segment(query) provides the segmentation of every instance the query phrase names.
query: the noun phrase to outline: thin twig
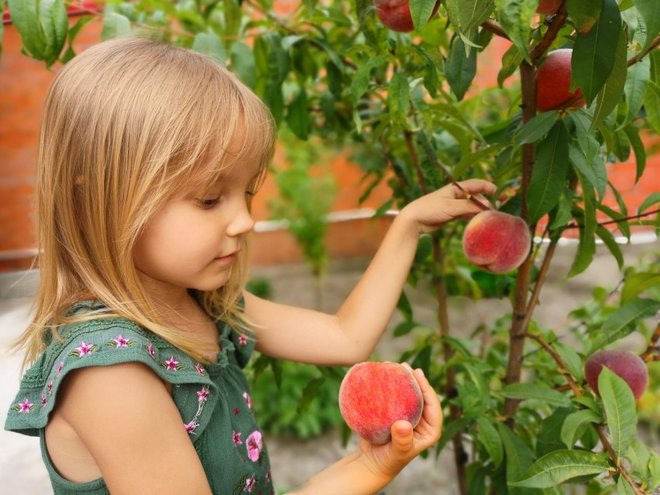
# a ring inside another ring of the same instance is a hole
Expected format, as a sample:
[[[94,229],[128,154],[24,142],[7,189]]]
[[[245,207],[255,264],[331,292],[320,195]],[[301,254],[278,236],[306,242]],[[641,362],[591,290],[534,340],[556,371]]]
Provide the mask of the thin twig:
[[[559,354],[553,349],[551,345],[540,336],[526,331],[525,336],[534,340],[549,353],[557,364],[560,372],[565,378],[571,390],[576,397],[580,397],[582,394],[580,388],[568,370],[567,366]]]
[[[648,346],[644,352],[640,356],[645,362],[649,362],[656,361],[660,360],[660,323],[658,323],[652,336]]]
[[[633,220],[643,218],[660,212],[660,208],[657,209],[638,214],[614,220],[611,220],[603,222],[600,222],[596,225],[602,226],[622,223],[623,222],[629,220]],[[579,223],[573,223],[561,228],[564,229],[577,229],[584,228],[584,225]]]
[[[648,54],[660,45],[660,35],[653,40],[653,42],[647,48],[635,56],[628,60],[627,65],[629,66],[633,65],[638,62],[642,59]]]
[[[530,54],[530,59],[532,63],[539,59],[548,49],[556,38],[559,32],[565,23],[568,16],[564,3],[562,5],[554,17],[541,41],[532,50]]]

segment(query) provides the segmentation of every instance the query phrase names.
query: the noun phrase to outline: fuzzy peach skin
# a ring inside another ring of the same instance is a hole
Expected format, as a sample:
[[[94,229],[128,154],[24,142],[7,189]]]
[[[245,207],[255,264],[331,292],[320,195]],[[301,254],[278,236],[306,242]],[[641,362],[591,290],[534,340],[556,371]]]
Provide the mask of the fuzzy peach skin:
[[[396,421],[403,420],[410,422],[414,428],[421,418],[424,402],[421,390],[410,369],[400,364],[391,362],[362,362],[351,367],[342,381],[339,392],[339,405],[341,414],[349,427],[361,437],[376,445],[386,444],[391,439],[391,427]]]
[[[521,218],[494,210],[486,210],[474,216],[465,229],[463,237],[463,249],[468,261],[484,270],[497,274],[506,273],[517,268],[525,259],[530,249],[531,237],[528,226]]]
[[[413,30],[414,26],[408,0],[374,0],[374,5],[379,18],[384,25],[394,31],[401,32],[409,32]]]
[[[619,376],[626,382],[631,389],[636,400],[640,398],[644,392],[648,384],[648,370],[644,361],[636,354],[630,351],[613,349],[597,351],[588,358],[585,363],[585,377],[589,385],[596,394],[598,394],[598,378],[603,367],[606,367]]]
[[[572,49],[567,48],[555,50],[549,53],[539,68],[536,75],[536,102],[537,110],[542,112],[565,107],[574,108],[584,106],[586,102],[582,92],[579,88],[573,92],[570,91],[570,86],[572,74]]]

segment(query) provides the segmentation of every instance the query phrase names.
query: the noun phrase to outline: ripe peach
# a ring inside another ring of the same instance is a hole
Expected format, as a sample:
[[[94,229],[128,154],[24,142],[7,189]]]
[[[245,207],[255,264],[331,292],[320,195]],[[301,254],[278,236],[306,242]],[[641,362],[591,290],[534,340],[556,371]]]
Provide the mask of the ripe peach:
[[[339,392],[339,405],[341,414],[349,427],[361,437],[375,444],[383,444],[389,442],[391,426],[398,420],[407,420],[415,427],[421,418],[424,403],[420,387],[410,370],[401,364],[390,362],[362,362],[351,367],[342,381]]]
[[[385,26],[397,32],[409,32],[413,30],[414,26],[410,9],[409,0],[374,0],[374,4],[378,17]]]
[[[494,210],[487,210],[479,213],[472,218],[466,227],[463,236],[463,251],[468,260],[475,265],[489,272],[499,274],[508,272],[517,268],[525,259],[529,252],[531,241],[530,229],[522,218]]]
[[[539,5],[536,10],[537,13],[544,15],[550,15],[556,13],[560,6],[563,0],[541,0]]]
[[[639,399],[644,392],[648,384],[648,371],[645,362],[636,354],[632,352],[624,350],[602,350],[594,353],[585,361],[585,377],[587,382],[594,392],[598,394],[598,377],[603,367],[606,367],[619,376],[626,382],[632,391],[636,400]]]
[[[536,102],[537,110],[544,111],[565,107],[576,108],[586,105],[581,88],[571,93],[570,88],[572,70],[571,65],[572,49],[558,49],[549,53],[544,61],[538,69],[536,77]]]

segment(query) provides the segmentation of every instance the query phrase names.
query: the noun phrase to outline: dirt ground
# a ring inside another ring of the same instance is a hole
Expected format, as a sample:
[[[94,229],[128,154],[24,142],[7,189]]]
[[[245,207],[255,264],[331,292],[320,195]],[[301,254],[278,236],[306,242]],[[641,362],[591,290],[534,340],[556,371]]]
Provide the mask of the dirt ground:
[[[561,328],[571,309],[590,299],[592,288],[597,285],[613,287],[622,279],[615,263],[600,245],[595,261],[586,272],[572,279],[567,279],[566,274],[573,258],[575,245],[559,247],[539,308],[535,314],[541,324]],[[338,459],[348,451],[342,447],[338,432],[333,431],[313,440],[304,442],[278,437],[265,437],[271,456],[273,478],[279,488],[296,486],[313,474]],[[12,399],[19,379],[20,357],[6,350],[6,345],[23,329],[29,318],[29,307],[36,277],[30,276],[18,285],[13,285],[13,278],[0,275],[0,406],[0,422],[4,423],[7,407]],[[47,495],[52,493],[42,464],[36,439],[0,431],[0,492],[30,495]],[[457,494],[451,446],[447,446],[438,458],[416,459],[382,492],[387,495]],[[254,269],[252,276],[268,278],[273,288],[273,298],[278,301],[313,308],[319,305],[314,281],[305,265],[288,265],[278,267]],[[337,308],[359,278],[368,262],[365,258],[332,262],[322,287],[321,308],[330,311]],[[451,298],[450,303],[450,324],[458,337],[481,323],[487,324],[508,310],[508,301],[483,301],[476,303],[460,298]],[[434,323],[435,307],[432,297],[425,292],[406,290],[419,320]],[[392,339],[386,335],[375,352],[379,359],[396,359],[407,344],[406,339]],[[641,255],[659,251],[660,244],[656,241],[624,248],[627,263],[631,263]]]

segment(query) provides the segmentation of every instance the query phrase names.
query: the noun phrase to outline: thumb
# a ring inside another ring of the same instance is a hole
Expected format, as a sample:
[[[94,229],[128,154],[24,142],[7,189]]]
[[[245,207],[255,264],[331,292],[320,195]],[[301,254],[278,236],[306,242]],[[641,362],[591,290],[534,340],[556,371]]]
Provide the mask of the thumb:
[[[410,422],[403,420],[399,420],[394,423],[391,428],[391,434],[392,438],[391,443],[395,450],[399,452],[404,453],[412,450],[414,445],[413,428],[412,424]]]

